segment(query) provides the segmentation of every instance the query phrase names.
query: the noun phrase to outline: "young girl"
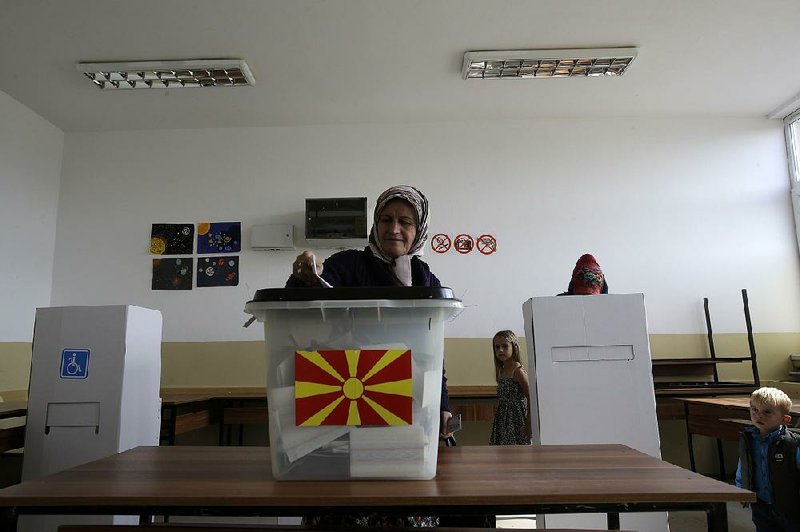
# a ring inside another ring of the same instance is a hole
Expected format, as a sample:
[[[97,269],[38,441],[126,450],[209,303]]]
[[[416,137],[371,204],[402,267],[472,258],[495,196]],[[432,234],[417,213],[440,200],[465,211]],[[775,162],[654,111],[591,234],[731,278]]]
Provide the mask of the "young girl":
[[[519,342],[517,337],[510,329],[497,332],[492,341],[496,373],[498,402],[495,413],[490,441],[490,445],[527,445],[531,443],[531,417],[528,403],[529,391],[529,382],[527,373],[521,364]]]

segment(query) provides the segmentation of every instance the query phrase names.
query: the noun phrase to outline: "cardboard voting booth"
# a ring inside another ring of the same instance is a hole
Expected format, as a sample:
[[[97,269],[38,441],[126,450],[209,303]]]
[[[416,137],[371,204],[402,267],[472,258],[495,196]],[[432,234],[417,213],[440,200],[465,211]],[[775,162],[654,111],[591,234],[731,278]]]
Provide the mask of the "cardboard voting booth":
[[[266,353],[270,444],[273,476],[278,480],[391,479],[430,479],[435,477],[438,451],[445,322],[463,307],[448,288],[396,287],[384,288],[260,289],[244,309],[264,323]]]
[[[643,294],[539,297],[530,299],[522,304],[528,352],[534,445],[616,443],[623,444],[660,459],[660,449],[644,298]],[[541,521],[551,528],[606,528],[606,515],[546,515]],[[650,532],[664,532],[667,528],[666,513],[621,514],[621,528]]]
[[[160,420],[160,386],[162,317],[159,311],[133,306],[40,307],[36,312],[22,479],[27,481],[98,459],[141,445],[157,446],[159,442]],[[138,517],[21,516],[20,530],[34,532],[55,531],[60,524],[85,523],[112,524],[138,522]]]

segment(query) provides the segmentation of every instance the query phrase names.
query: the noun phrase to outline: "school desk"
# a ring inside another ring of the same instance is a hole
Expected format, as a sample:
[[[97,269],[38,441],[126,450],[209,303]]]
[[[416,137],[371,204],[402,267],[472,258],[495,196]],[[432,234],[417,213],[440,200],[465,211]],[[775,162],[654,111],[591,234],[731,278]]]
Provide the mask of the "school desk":
[[[739,420],[749,420],[749,395],[744,396],[694,397],[679,397],[675,399],[683,404],[687,435],[687,439],[691,470],[695,472],[695,460],[693,444],[693,435],[701,435],[716,438],[719,464],[720,478],[724,478],[725,472],[724,455],[721,440],[732,441],[737,441],[739,433],[746,427]],[[794,398],[790,412],[793,418],[792,424],[797,423],[800,418],[800,402]]]
[[[162,419],[161,444],[174,445],[177,436],[219,422],[219,445],[231,444],[233,426],[239,426],[238,436],[240,446],[243,442],[243,425],[268,425],[268,417],[266,403],[267,397],[265,387],[226,387],[184,388],[166,387],[161,389],[162,407]],[[463,421],[492,421],[496,399],[496,385],[489,386],[450,386],[449,391],[451,411],[455,414],[461,413]]]
[[[4,428],[0,428],[0,452],[3,452],[23,447],[25,434],[25,424]],[[27,416],[27,403],[23,402],[0,402],[0,419],[10,419]]]
[[[425,481],[370,480],[366,481],[273,481],[268,447],[213,447],[179,446],[140,447],[39,479],[0,490],[0,530],[14,531],[19,514],[138,515],[147,523],[152,515],[222,515],[271,516],[368,511],[404,515],[491,514],[496,515],[570,513],[583,512],[608,514],[610,528],[619,527],[619,512],[686,511],[706,511],[708,531],[721,532],[727,530],[726,503],[755,502],[755,494],[691,472],[622,445],[606,444],[598,445],[441,447],[436,478]]]

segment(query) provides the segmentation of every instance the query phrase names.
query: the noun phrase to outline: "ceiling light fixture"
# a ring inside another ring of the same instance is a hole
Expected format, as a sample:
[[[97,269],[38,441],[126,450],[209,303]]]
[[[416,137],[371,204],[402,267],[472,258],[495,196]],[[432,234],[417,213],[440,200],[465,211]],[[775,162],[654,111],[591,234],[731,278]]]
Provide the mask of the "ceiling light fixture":
[[[491,51],[471,51],[464,54],[462,73],[464,79],[508,79],[619,76],[623,75],[637,54],[636,48],[607,48],[605,49],[563,49],[541,50]]]
[[[246,62],[240,59],[211,59],[205,60],[158,61],[106,63],[79,63],[75,66],[100,89],[131,89],[209,87],[229,87],[255,84],[255,80]]]

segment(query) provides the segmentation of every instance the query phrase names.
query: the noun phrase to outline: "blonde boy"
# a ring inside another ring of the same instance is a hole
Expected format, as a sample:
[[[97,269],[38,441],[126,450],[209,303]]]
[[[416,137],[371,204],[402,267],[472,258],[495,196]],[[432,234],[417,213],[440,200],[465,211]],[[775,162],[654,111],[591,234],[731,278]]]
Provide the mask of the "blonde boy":
[[[775,531],[787,531],[800,532],[800,436],[788,430],[786,425],[791,421],[790,410],[793,402],[784,392],[776,388],[762,387],[752,393],[750,401],[750,417],[753,425],[746,428],[740,436],[739,459],[736,475],[736,486],[756,492],[758,500],[752,507],[752,518],[758,532]]]

